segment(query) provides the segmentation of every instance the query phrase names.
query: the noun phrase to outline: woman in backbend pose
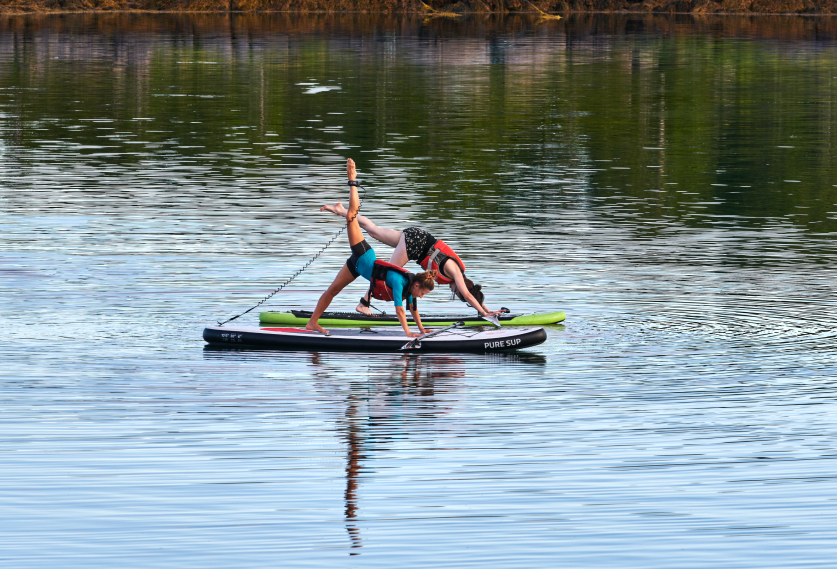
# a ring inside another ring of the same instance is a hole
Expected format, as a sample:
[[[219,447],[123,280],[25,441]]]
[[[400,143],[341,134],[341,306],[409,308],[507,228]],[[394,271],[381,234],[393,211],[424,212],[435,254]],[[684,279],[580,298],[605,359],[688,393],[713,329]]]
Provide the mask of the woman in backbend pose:
[[[483,304],[484,298],[480,285],[476,285],[464,275],[465,265],[458,256],[444,241],[434,238],[431,234],[416,227],[410,227],[400,231],[378,227],[367,218],[357,214],[357,222],[373,238],[395,249],[389,262],[402,267],[411,259],[424,268],[437,270],[436,282],[442,285],[449,285],[459,299],[475,308],[481,316],[494,316],[502,311],[491,311]],[[358,303],[356,311],[364,314],[371,315],[369,292]],[[348,211],[340,203],[323,206],[320,211],[326,210],[345,217]]]
[[[363,237],[357,217],[359,206],[355,165],[352,159],[348,159],[347,167],[350,189],[349,209],[346,214],[348,238],[352,254],[341,269],[333,282],[319,300],[315,310],[305,329],[328,333],[318,323],[319,318],[339,292],[361,275],[370,282],[370,292],[374,292],[376,298],[383,298],[393,301],[398,318],[407,336],[416,338],[420,335],[410,331],[402,301],[407,300],[413,319],[421,332],[426,334],[417,309],[416,300],[434,289],[434,281],[437,271],[431,270],[415,275],[397,266],[377,260],[374,250],[370,247]]]

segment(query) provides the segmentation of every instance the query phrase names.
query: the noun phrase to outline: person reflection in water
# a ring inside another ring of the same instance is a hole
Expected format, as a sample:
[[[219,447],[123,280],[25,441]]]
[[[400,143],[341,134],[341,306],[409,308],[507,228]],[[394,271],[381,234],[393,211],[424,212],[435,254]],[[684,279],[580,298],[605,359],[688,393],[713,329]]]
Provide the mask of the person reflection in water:
[[[345,502],[345,515],[346,527],[351,543],[352,549],[362,548],[362,544],[359,528],[354,524],[357,514],[357,502],[358,476],[360,468],[361,450],[362,439],[359,427],[356,423],[357,419],[357,400],[350,394],[346,411],[347,427],[346,437],[348,449],[347,456]],[[358,555],[360,552],[352,551],[349,555]]]
[[[363,544],[359,525],[359,492],[363,462],[367,458],[365,451],[372,443],[369,429],[385,429],[397,423],[399,428],[403,427],[404,412],[411,408],[420,416],[425,427],[425,420],[445,413],[446,409],[440,406],[441,400],[437,399],[437,382],[441,382],[441,392],[450,394],[456,382],[451,380],[464,378],[464,364],[461,359],[450,356],[405,355],[402,360],[398,358],[378,367],[369,368],[369,380],[371,384],[359,392],[350,389],[346,402],[345,421],[341,429],[347,446],[345,471],[346,481],[344,496],[344,520],[350,543],[349,555],[360,555]],[[319,353],[313,352],[311,362],[322,378],[328,377],[330,367],[321,362]],[[346,389],[341,377],[340,390]],[[337,384],[338,379],[333,379],[333,385]]]

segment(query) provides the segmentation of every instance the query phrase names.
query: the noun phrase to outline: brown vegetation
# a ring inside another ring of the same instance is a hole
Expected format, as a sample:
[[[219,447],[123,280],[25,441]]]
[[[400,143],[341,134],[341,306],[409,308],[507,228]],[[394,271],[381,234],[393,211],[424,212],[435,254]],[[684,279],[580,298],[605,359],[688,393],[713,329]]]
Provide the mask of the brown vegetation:
[[[106,11],[177,11],[248,12],[253,11],[276,12],[353,12],[451,14],[480,13],[536,13],[606,12],[711,13],[837,14],[837,0],[573,0],[414,0],[3,0],[0,13]]]
[[[382,30],[397,31],[421,26],[423,33],[448,35],[454,28],[457,36],[481,38],[498,34],[523,32],[531,28],[532,21],[539,21],[537,15],[509,17],[500,14],[455,18],[428,18],[416,13],[327,13],[309,14],[244,12],[240,13],[187,12],[171,13],[161,18],[147,18],[140,12],[112,11],[81,11],[69,17],[54,18],[47,14],[24,17],[0,17],[0,33],[32,33],[38,31],[54,33],[81,33],[106,36],[139,33],[181,34],[191,33],[197,36],[227,34],[237,37],[273,36],[283,34],[291,36],[325,32],[343,34],[347,36],[378,33]],[[837,41],[837,17],[766,17],[754,15],[722,16],[707,14],[675,15],[659,12],[632,13],[622,12],[603,14],[577,12],[568,14],[556,26],[575,39],[584,39],[598,34],[621,35],[630,32],[641,31],[668,36],[687,36],[697,34],[703,36],[772,39],[800,41],[811,39]]]

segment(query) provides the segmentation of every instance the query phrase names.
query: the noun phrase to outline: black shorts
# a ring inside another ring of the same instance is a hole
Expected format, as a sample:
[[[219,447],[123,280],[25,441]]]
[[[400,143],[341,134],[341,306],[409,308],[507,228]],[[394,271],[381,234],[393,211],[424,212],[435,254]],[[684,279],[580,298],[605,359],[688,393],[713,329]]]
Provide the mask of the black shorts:
[[[372,249],[365,239],[357,244],[351,246],[352,254],[346,261],[347,266],[354,278],[358,278],[360,275],[356,268],[357,261],[363,254]]]
[[[423,259],[427,256],[430,249],[437,241],[431,234],[416,227],[410,227],[403,230],[403,233],[407,250],[408,260],[419,261]]]

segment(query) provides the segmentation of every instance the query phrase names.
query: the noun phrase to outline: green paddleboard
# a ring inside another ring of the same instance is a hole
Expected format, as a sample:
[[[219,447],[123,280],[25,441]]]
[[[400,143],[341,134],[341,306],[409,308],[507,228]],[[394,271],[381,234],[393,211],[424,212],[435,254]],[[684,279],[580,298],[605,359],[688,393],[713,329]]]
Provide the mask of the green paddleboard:
[[[398,318],[395,314],[388,314],[372,316],[366,316],[356,312],[325,312],[318,321],[321,326],[345,326],[349,327],[380,326],[386,325],[395,326],[400,325]],[[516,326],[545,325],[554,324],[565,320],[566,316],[563,311],[545,313],[513,314],[503,314],[499,316],[500,324],[505,325]],[[260,324],[305,325],[311,317],[311,311],[292,310],[288,311],[272,311],[260,312]],[[490,324],[485,320],[473,315],[421,315],[422,324],[437,326],[451,325],[459,321],[464,321],[466,326],[480,326]],[[408,322],[413,322],[408,314]]]

